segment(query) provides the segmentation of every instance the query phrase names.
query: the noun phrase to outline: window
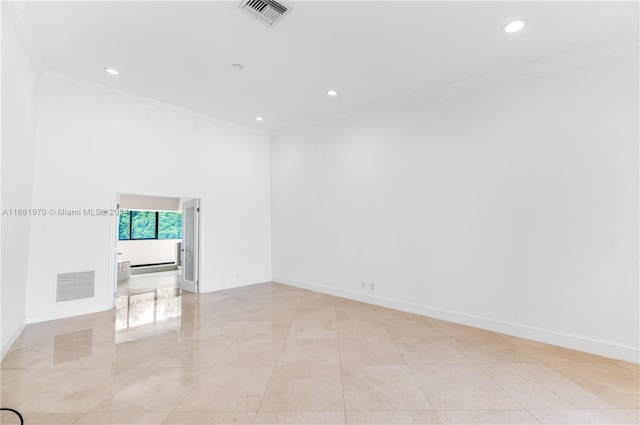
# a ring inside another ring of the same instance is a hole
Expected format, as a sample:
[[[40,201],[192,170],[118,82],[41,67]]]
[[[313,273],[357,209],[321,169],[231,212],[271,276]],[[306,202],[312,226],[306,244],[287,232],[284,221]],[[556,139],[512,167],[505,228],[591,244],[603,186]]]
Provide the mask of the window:
[[[135,210],[121,213],[119,219],[119,230],[118,234],[119,240],[137,240],[160,239],[182,239],[182,212],[154,211],[139,211]]]
[[[131,212],[122,212],[119,216],[119,240],[130,240],[130,230],[131,216]]]
[[[158,226],[157,239],[182,239],[182,212],[158,212]]]
[[[131,240],[142,239],[156,239],[157,217],[156,212],[150,211],[131,211]]]

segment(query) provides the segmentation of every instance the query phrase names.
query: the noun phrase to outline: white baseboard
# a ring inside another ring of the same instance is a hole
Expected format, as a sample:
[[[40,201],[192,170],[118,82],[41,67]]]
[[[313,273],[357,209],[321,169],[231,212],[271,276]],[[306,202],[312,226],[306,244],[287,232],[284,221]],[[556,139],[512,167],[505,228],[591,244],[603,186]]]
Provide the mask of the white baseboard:
[[[61,311],[51,312],[42,314],[32,315],[27,316],[27,323],[29,324],[42,322],[52,320],[54,320],[82,315],[95,313],[109,310],[113,309],[113,305],[107,304],[108,305],[96,306],[87,306],[79,308]]]
[[[472,315],[404,302],[391,299],[313,284],[305,283],[281,277],[273,277],[273,281],[279,283],[376,305],[460,324],[540,342],[633,363],[640,364],[640,350],[634,347],[619,345],[609,342],[556,332]]]
[[[0,361],[2,360],[9,351],[12,346],[18,338],[24,329],[25,328],[25,324],[23,324],[17,328],[12,334],[11,336],[2,347],[0,351]]]

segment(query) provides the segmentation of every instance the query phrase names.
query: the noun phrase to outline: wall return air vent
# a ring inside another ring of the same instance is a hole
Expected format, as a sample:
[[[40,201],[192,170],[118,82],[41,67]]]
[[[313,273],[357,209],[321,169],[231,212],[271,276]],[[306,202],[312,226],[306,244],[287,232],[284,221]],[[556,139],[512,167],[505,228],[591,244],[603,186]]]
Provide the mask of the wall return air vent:
[[[56,302],[62,302],[94,297],[95,287],[95,271],[88,271],[86,272],[62,273],[57,274]]]
[[[286,15],[292,10],[283,4],[272,0],[244,0],[240,3],[239,8],[270,27],[274,26]]]

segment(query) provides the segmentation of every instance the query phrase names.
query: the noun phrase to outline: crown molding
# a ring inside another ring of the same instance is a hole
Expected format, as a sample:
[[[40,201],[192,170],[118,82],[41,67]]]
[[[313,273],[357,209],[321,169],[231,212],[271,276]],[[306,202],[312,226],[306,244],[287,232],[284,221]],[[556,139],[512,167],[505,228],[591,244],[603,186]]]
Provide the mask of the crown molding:
[[[311,119],[300,123],[267,132],[218,118],[121,90],[115,89],[55,71],[47,71],[44,55],[32,20],[28,0],[2,0],[2,5],[12,20],[28,55],[39,75],[54,80],[63,81],[142,104],[151,105],[190,116],[197,119],[229,127],[251,131],[262,135],[279,136],[327,124],[332,122],[359,118],[376,112],[389,111],[424,105],[537,78],[600,63],[637,55],[640,49],[639,36],[637,32],[622,37],[581,48],[574,49],[555,55],[461,79],[440,82],[407,95],[403,95],[360,106],[344,112]]]
[[[164,110],[183,115],[202,122],[207,122],[215,125],[243,131],[262,136],[268,136],[267,132],[208,115],[185,108],[160,101],[126,91],[110,87],[77,77],[56,71],[46,71],[40,78],[45,81],[57,82],[78,87],[84,90],[91,91],[147,107]]]
[[[27,1],[17,0],[3,0],[2,5],[14,24],[17,33],[38,75],[42,75],[47,70],[42,49],[35,29]]]
[[[637,57],[640,50],[639,33],[632,33],[621,37],[585,47],[571,50],[525,63],[480,74],[467,78],[443,82],[407,95],[398,96],[355,108],[349,111],[309,120],[302,123],[269,132],[271,136],[281,136],[313,128],[335,122],[360,118],[378,112],[397,110],[426,105],[518,83],[589,66],[635,56]]]

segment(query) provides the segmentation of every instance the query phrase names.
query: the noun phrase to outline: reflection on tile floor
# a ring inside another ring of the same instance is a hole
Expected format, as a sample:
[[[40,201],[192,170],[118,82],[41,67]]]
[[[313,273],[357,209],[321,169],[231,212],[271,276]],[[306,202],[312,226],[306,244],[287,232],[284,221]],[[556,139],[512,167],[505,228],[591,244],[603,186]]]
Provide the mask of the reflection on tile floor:
[[[158,334],[164,331],[169,332],[180,329],[181,323],[182,302],[181,291],[179,287],[180,276],[178,271],[134,275],[125,281],[118,283],[116,295],[115,323],[116,337],[116,343],[143,338],[151,334]]]
[[[18,408],[25,414],[27,424],[490,424],[637,424],[640,410],[639,366],[282,285],[269,283],[199,295],[180,293],[175,274],[157,274],[155,283],[140,276],[119,289],[116,310],[27,326],[1,364],[1,405]],[[2,425],[19,423],[8,414],[0,415]]]

